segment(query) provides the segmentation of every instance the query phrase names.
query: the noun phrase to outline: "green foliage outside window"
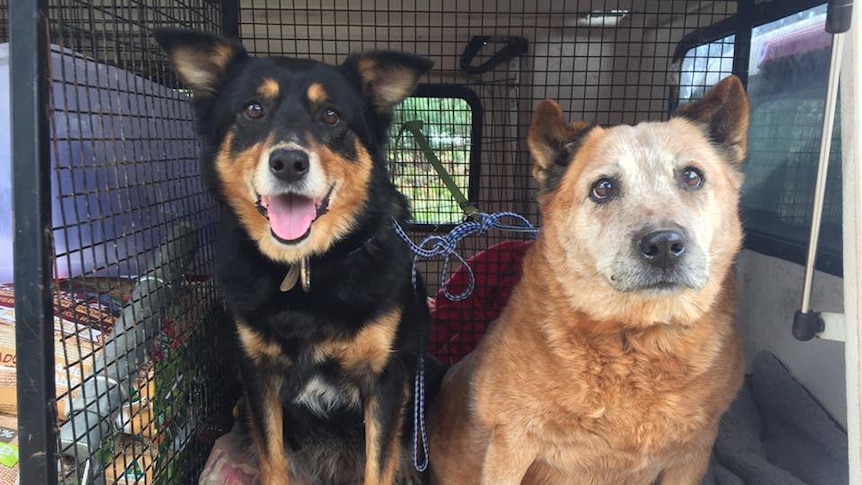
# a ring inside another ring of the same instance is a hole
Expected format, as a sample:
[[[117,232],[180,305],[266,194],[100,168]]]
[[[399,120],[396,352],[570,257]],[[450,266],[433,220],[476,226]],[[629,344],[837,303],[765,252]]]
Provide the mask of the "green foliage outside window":
[[[388,152],[390,174],[396,186],[410,201],[413,223],[430,225],[455,224],[463,220],[464,215],[451,193],[447,189],[435,170],[423,154],[413,136],[402,128],[404,122],[418,120],[423,122],[423,132],[435,154],[462,192],[468,193],[470,179],[473,114],[471,107],[466,100],[459,98],[413,97],[407,99],[396,108],[390,134]]]

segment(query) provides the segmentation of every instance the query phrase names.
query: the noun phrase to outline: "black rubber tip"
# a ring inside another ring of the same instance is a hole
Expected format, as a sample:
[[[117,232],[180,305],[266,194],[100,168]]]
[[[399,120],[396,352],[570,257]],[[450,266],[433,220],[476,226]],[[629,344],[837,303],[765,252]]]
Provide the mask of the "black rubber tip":
[[[826,26],[825,30],[830,33],[835,34],[847,32],[850,28],[851,24],[852,10],[853,0],[829,0],[827,8]]]
[[[806,341],[813,339],[819,333],[825,330],[825,324],[821,317],[819,312],[808,311],[806,314],[797,309],[794,316],[792,333],[797,340]]]

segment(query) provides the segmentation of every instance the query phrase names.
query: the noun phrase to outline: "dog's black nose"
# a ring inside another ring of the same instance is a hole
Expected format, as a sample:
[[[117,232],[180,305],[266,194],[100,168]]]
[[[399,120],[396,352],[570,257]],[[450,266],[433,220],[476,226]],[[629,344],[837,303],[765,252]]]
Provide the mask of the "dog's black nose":
[[[270,154],[269,163],[272,173],[278,178],[286,182],[295,182],[303,178],[307,173],[309,169],[309,159],[307,153],[301,150],[289,149],[277,149]]]
[[[654,266],[667,269],[673,266],[681,257],[684,253],[686,248],[686,238],[682,233],[676,230],[661,230],[648,233],[642,236],[638,243],[641,257]]]

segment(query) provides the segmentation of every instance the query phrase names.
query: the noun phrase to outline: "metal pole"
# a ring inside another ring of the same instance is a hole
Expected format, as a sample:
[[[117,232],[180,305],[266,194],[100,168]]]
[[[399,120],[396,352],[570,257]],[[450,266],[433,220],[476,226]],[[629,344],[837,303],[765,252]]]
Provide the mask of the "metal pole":
[[[52,243],[49,121],[47,0],[10,1],[10,43],[11,127],[12,159],[14,285],[16,320],[17,375],[20,484],[57,484],[56,435],[57,420],[54,375],[54,349],[52,281]]]
[[[843,49],[844,34],[850,27],[850,12],[853,0],[831,0],[827,7],[826,30],[833,34],[833,38],[825,105],[817,174],[815,186],[810,234],[800,308],[795,313],[792,328],[794,337],[802,341],[810,340],[825,329],[825,323],[820,313],[811,311],[811,296],[825,191],[838,91]]]
[[[815,187],[810,236],[806,263],[804,284],[800,311],[807,314],[810,309],[810,302],[817,248],[821,223],[831,145],[838,91],[839,76],[844,38],[843,34],[834,34],[833,41],[825,106],[825,113],[821,138],[817,176]]]

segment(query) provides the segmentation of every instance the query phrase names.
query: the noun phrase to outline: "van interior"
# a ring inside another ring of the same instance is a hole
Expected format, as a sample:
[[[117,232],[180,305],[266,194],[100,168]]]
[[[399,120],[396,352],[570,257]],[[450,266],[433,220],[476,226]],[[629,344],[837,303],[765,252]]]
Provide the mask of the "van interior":
[[[846,152],[849,88],[839,91],[835,113],[826,109],[830,80],[840,69],[832,55],[838,34],[827,31],[827,4],[819,0],[443,0],[428,2],[413,0],[157,0],[49,0],[45,9],[49,47],[37,56],[46,66],[49,129],[39,143],[50,152],[50,214],[49,271],[57,300],[76,302],[54,311],[67,325],[47,334],[56,350],[58,430],[48,438],[58,444],[60,483],[192,483],[204,474],[214,441],[232,429],[240,385],[227,353],[228,327],[212,276],[218,207],[199,182],[197,138],[187,95],[149,32],[158,26],[181,26],[238,37],[251,54],[311,58],[338,64],[351,52],[391,48],[430,57],[436,63],[414,94],[396,109],[388,146],[391,177],[412,205],[411,240],[435,253],[416,262],[426,281],[435,325],[427,352],[450,365],[469,352],[499,312],[518,277],[521,254],[541,225],[526,138],[532,113],[542,99],[555,99],[571,119],[606,125],[663,120],[729,74],[740,76],[750,97],[751,117],[741,207],[746,239],[736,267],[739,285],[738,320],[746,358],[746,385],[723,422],[706,483],[859,484],[858,401],[846,391],[858,386],[858,361],[845,342],[857,335],[845,307],[845,272],[858,249],[846,204],[858,204],[859,192],[848,192]],[[112,412],[88,413],[69,431],[75,415],[62,413],[84,391],[112,325],[164,241],[179,225],[193,230],[194,255],[183,265],[182,290],[173,299],[143,357],[125,358],[128,348],[111,355],[114,363],[135,362],[138,400],[125,402]],[[794,337],[793,322],[802,300],[809,252],[814,256],[810,311],[832,315],[806,340]],[[8,65],[15,60],[15,23],[4,30],[0,54],[5,114],[26,92]],[[28,190],[19,179],[0,175],[0,244],[11,249],[13,234],[12,192]],[[0,170],[19,173],[9,142],[23,139],[8,114],[0,137]],[[86,303],[112,314],[86,329],[100,338],[81,338],[78,320],[67,315]],[[27,275],[9,250],[0,257],[0,283],[23,282]],[[822,210],[813,208],[823,138],[832,143],[826,158]],[[146,393],[155,410],[141,423],[133,419]],[[16,430],[15,421],[34,414],[18,406],[0,426]],[[809,251],[812,220],[820,221],[816,250]],[[4,27],[10,20],[10,3],[0,0]],[[472,222],[475,226],[455,239],[450,232]],[[477,213],[494,216],[495,224],[478,224]],[[822,137],[826,118],[835,119],[830,136]],[[27,476],[31,460],[21,459],[21,477]]]

